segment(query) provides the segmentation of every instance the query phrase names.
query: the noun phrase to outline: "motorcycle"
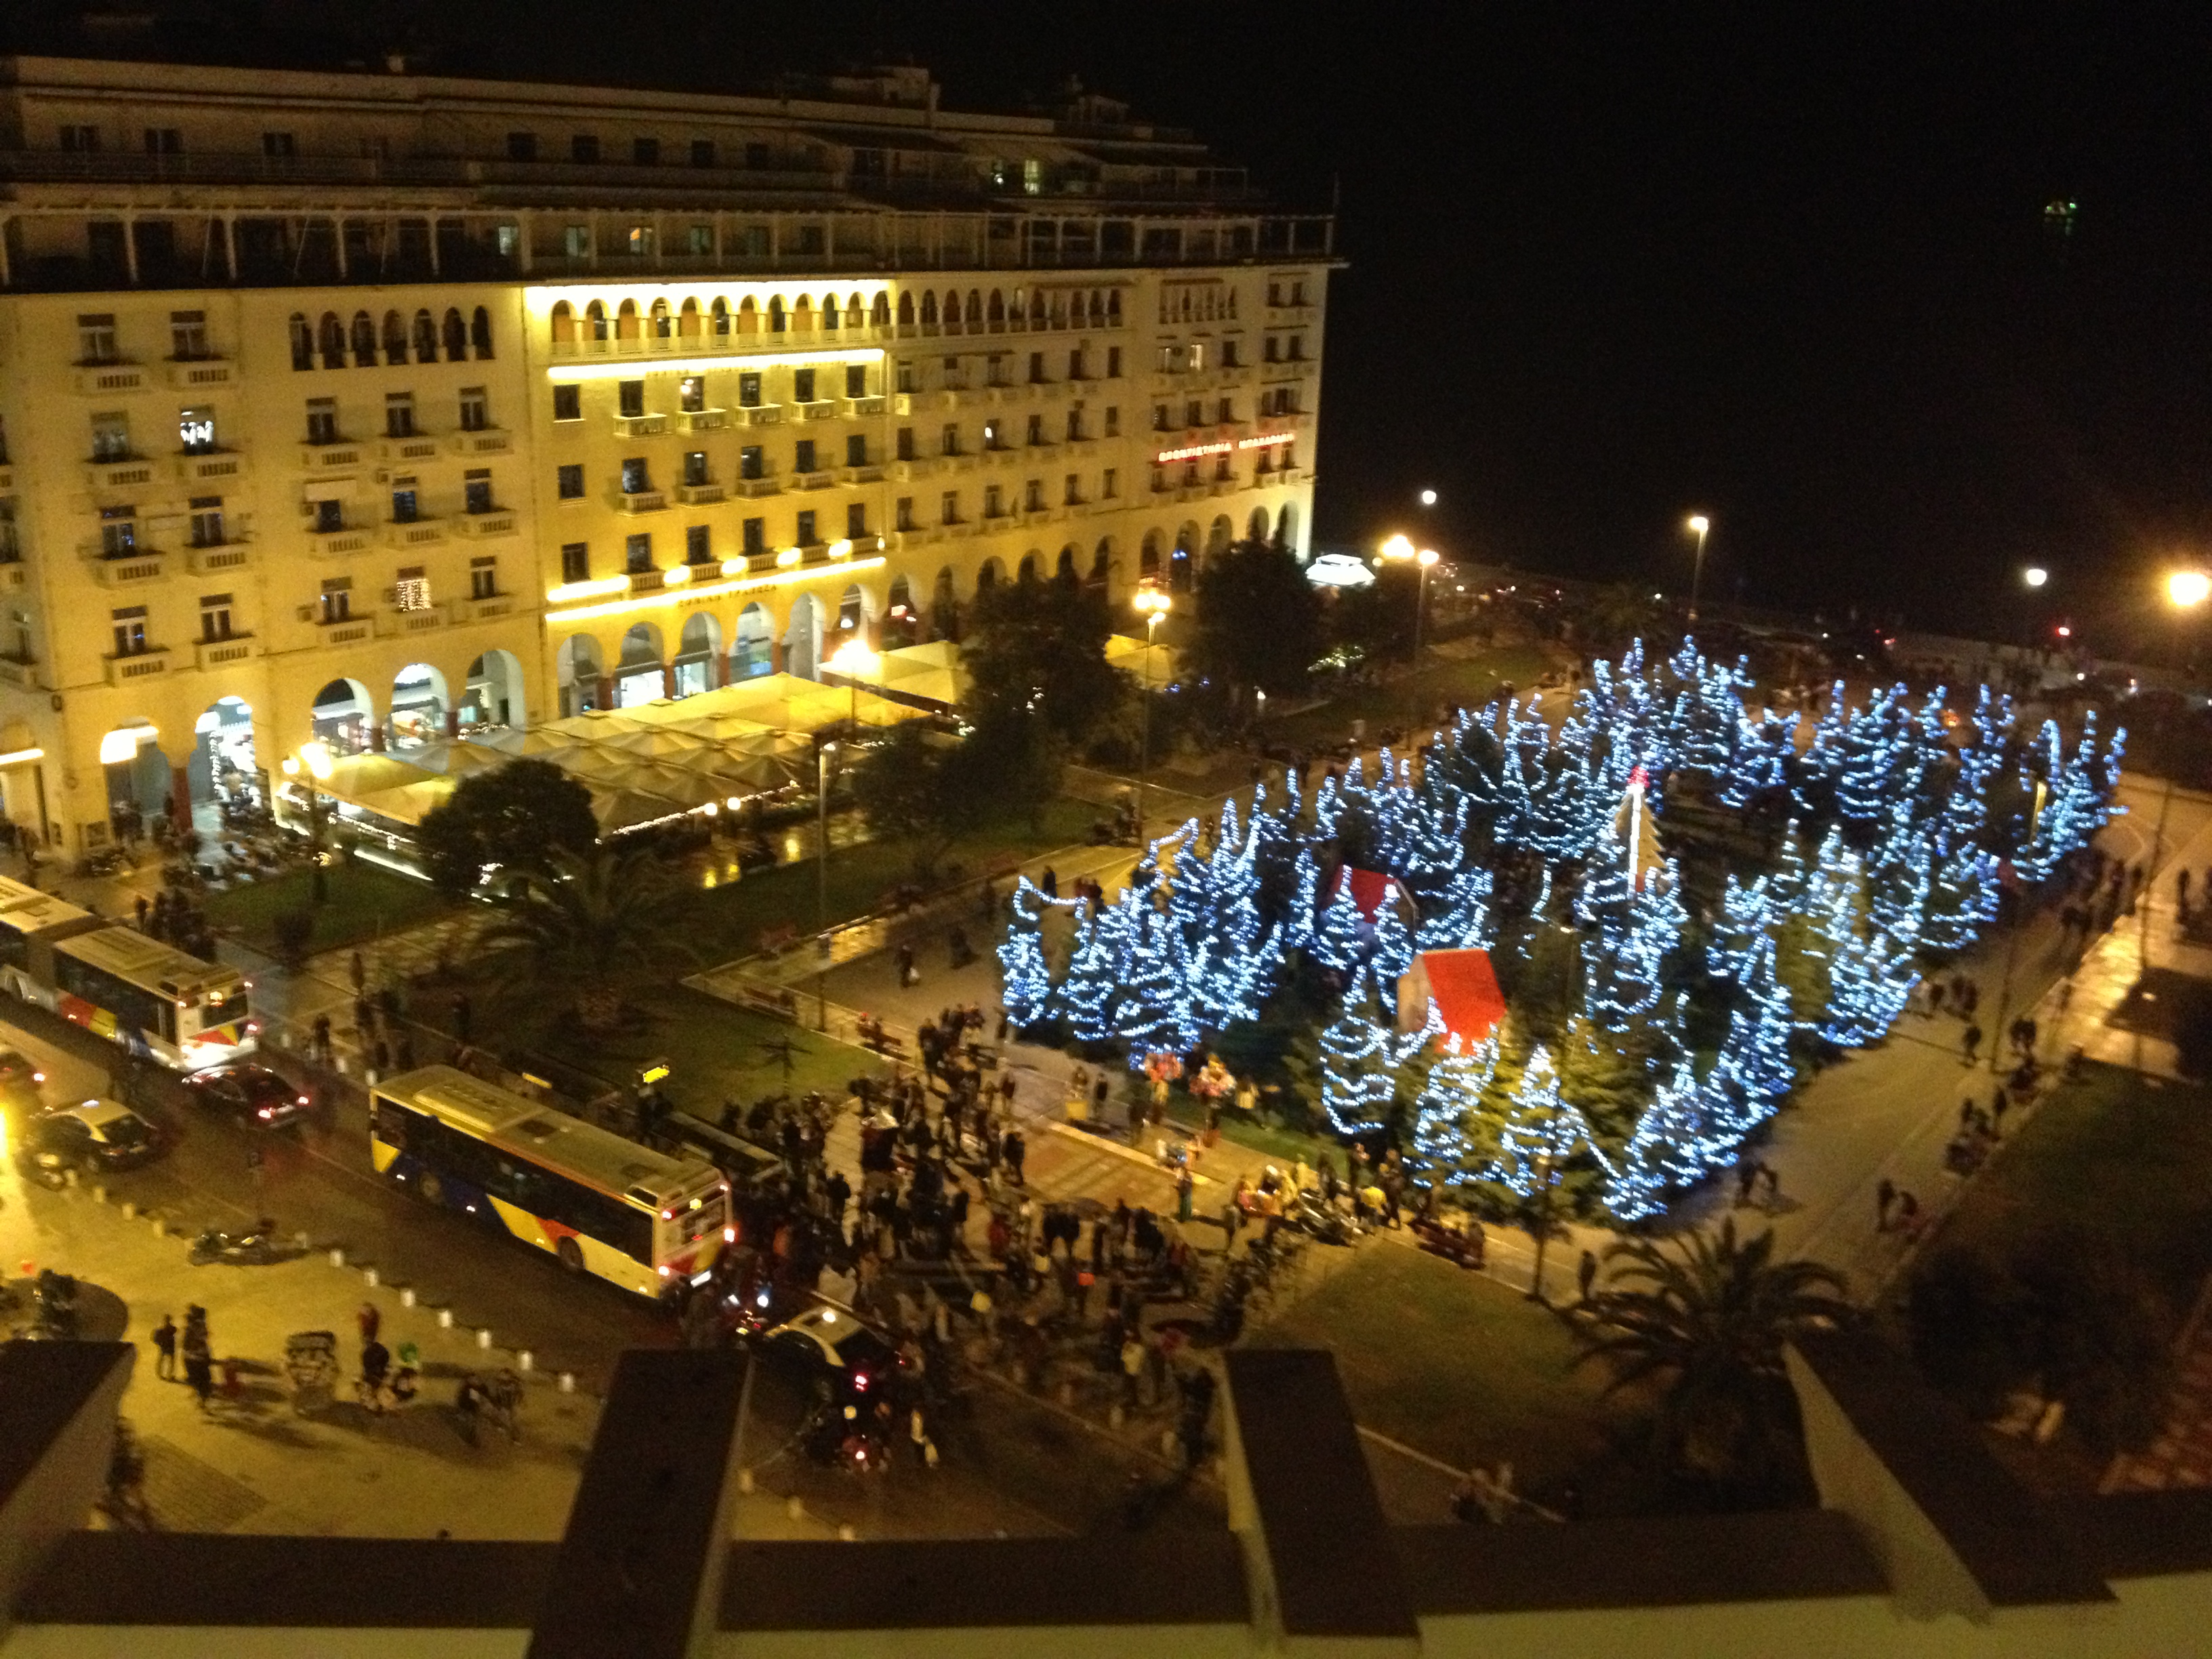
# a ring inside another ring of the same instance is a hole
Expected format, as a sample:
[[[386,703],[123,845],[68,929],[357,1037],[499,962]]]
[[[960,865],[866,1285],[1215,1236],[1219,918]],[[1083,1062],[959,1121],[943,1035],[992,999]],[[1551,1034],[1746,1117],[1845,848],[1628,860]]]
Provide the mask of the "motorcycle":
[[[1341,1246],[1355,1243],[1364,1231],[1355,1220],[1323,1203],[1316,1194],[1301,1191],[1285,1213],[1285,1224],[1325,1244]]]
[[[264,1223],[254,1232],[235,1236],[211,1228],[201,1231],[189,1252],[192,1266],[221,1263],[234,1265],[267,1265],[279,1260],[279,1248],[270,1224]]]
[[[35,1320],[29,1334],[35,1340],[72,1340],[77,1334],[76,1283],[72,1276],[47,1268],[40,1273],[34,1289]]]

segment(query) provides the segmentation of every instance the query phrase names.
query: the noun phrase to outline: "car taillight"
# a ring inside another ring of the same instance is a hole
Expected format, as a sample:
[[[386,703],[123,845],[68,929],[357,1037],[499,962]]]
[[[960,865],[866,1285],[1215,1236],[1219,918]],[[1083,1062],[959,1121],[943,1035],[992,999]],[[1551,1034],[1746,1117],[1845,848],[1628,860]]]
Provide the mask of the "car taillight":
[[[265,1107],[258,1109],[258,1116],[264,1121],[272,1117],[273,1114],[271,1109]]]
[[[34,1072],[32,1075],[34,1083],[43,1084],[46,1080],[46,1074],[42,1072]]]
[[[302,1094],[297,1097],[295,1103],[303,1108],[308,1106],[311,1103],[306,1095]]]
[[[865,1392],[869,1386],[871,1379],[867,1372],[859,1371],[854,1374],[854,1385],[857,1392]]]
[[[666,1278],[672,1276],[672,1269],[669,1266],[664,1265],[658,1269],[660,1277]]]
[[[723,1231],[723,1239],[726,1244],[733,1244],[737,1238],[737,1232],[734,1226],[726,1226]]]

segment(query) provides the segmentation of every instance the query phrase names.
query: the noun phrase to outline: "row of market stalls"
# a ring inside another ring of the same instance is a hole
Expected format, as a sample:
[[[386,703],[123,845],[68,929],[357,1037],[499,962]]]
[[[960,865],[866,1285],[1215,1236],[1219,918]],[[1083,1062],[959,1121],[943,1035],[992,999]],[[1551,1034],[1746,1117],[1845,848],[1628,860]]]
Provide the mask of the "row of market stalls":
[[[467,777],[526,756],[560,767],[587,788],[603,834],[620,835],[696,814],[709,816],[813,790],[823,737],[886,728],[909,720],[951,716],[968,686],[957,643],[941,641],[884,652],[847,676],[824,665],[819,681],[779,674],[755,678],[692,696],[574,715],[527,730],[501,729],[478,739],[440,740],[416,746],[404,757],[368,752],[335,757],[313,786],[351,829],[407,862],[412,832]],[[1109,643],[1109,659],[1158,686],[1171,683],[1175,669],[1168,648],[1117,636]]]

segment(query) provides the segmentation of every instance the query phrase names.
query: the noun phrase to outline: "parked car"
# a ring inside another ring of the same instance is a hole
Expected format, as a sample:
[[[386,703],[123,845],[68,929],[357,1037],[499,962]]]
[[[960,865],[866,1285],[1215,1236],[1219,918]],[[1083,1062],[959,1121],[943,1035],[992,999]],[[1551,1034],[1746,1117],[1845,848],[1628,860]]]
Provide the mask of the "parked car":
[[[205,1109],[228,1113],[244,1128],[276,1128],[300,1118],[311,1109],[312,1098],[280,1074],[264,1066],[246,1061],[213,1066],[185,1078],[184,1083],[195,1103]]]
[[[18,1051],[0,1048],[0,1104],[36,1112],[42,1105],[40,1089],[46,1080],[45,1073]]]
[[[102,1097],[41,1113],[30,1123],[27,1138],[33,1159],[46,1169],[97,1172],[131,1169],[151,1160],[165,1150],[165,1138],[157,1126],[119,1103]]]
[[[846,1310],[825,1304],[812,1308],[760,1338],[757,1351],[764,1360],[810,1382],[818,1377],[829,1382],[835,1397],[848,1401],[874,1395],[886,1387],[902,1363],[895,1346]]]

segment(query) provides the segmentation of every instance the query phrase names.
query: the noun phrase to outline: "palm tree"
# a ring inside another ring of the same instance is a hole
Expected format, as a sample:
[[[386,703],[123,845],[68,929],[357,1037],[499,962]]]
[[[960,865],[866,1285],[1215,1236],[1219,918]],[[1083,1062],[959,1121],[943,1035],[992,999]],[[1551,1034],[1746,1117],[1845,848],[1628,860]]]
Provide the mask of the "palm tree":
[[[1672,1244],[1645,1239],[1617,1243],[1606,1252],[1607,1283],[1577,1310],[1578,1363],[1602,1358],[1615,1368],[1607,1393],[1647,1381],[1664,1381],[1655,1449],[1671,1468],[1720,1485],[1767,1486],[1792,1463],[1796,1432],[1794,1400],[1783,1364],[1783,1345],[1796,1333],[1844,1322],[1853,1311],[1842,1298],[1845,1281],[1834,1270],[1816,1262],[1777,1260],[1772,1231],[1741,1242],[1731,1218],[1717,1234],[1693,1231]]]
[[[646,969],[665,954],[692,955],[678,932],[689,896],[648,848],[619,851],[604,845],[584,855],[560,849],[550,854],[548,872],[526,874],[521,900],[484,932],[481,942],[489,951],[517,957],[526,981],[543,991],[572,994],[579,1020],[586,1030],[598,1035],[611,1029],[621,1015],[623,986],[630,970]]]

